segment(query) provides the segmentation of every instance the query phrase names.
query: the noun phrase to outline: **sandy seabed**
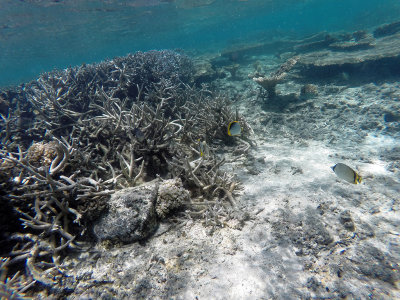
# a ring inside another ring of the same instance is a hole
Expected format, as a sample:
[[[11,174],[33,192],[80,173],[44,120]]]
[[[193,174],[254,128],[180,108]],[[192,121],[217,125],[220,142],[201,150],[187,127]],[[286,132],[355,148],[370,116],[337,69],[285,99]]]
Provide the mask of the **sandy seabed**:
[[[400,113],[400,84],[396,80],[379,83],[361,83],[357,85],[342,83],[316,83],[319,93],[314,98],[289,104],[279,111],[266,107],[256,95],[258,87],[250,80],[237,81],[226,78],[219,81],[222,91],[241,94],[241,99],[235,104],[254,130],[254,135],[250,137],[256,144],[247,155],[235,155],[227,150],[225,170],[235,173],[244,188],[237,200],[240,208],[249,215],[244,224],[233,221],[226,223],[224,227],[213,230],[191,220],[179,229],[168,230],[168,224],[161,224],[156,234],[143,245],[137,243],[109,249],[99,246],[89,252],[66,258],[64,265],[73,269],[78,284],[70,299],[221,299],[366,299],[400,299],[399,282],[400,238],[400,124],[384,116]],[[341,161],[357,170],[364,177],[361,185],[350,184],[338,178],[329,167]],[[300,91],[301,84],[290,81],[277,87],[280,94]],[[250,72],[245,67],[238,72]]]

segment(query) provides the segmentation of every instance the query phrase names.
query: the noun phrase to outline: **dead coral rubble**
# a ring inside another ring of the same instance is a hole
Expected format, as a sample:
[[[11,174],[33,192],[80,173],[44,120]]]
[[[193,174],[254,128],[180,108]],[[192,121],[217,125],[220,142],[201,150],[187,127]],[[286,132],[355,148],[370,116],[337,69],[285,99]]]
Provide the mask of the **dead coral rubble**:
[[[174,190],[159,196],[157,203],[158,218],[163,218],[186,202],[186,211],[181,213],[180,218],[204,218],[209,224],[220,225],[219,218],[231,218],[235,205],[234,194],[238,189],[238,182],[230,175],[219,170],[224,161],[213,153],[225,143],[240,140],[227,136],[226,127],[231,120],[241,121],[245,133],[249,134],[251,129],[243,119],[229,108],[229,101],[222,97],[217,97],[205,88],[193,88],[193,67],[189,58],[173,51],[150,51],[119,58],[93,65],[87,65],[44,74],[36,81],[12,89],[0,91],[1,100],[0,107],[0,169],[1,187],[0,200],[5,205],[11,205],[18,213],[16,223],[20,223],[24,228],[14,228],[5,238],[10,250],[0,254],[7,258],[7,265],[25,271],[27,282],[36,282],[36,286],[46,287],[50,293],[67,293],[68,288],[61,291],[57,289],[58,283],[66,276],[59,266],[61,258],[68,250],[81,248],[83,238],[91,237],[93,223],[109,205],[110,195],[127,188],[135,188],[140,184],[160,177],[166,180],[161,186],[172,180],[179,183]],[[206,142],[210,147],[209,155],[200,157],[199,140]],[[174,195],[181,192],[182,199],[175,202]],[[19,123],[24,117],[28,120],[26,125]]]

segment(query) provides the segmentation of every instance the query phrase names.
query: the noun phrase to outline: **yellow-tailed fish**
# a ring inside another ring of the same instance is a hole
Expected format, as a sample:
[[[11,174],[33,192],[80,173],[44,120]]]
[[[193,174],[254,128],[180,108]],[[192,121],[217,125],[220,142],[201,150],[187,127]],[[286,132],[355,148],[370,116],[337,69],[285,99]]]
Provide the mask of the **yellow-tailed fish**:
[[[357,184],[361,183],[362,179],[362,177],[356,172],[351,168],[345,164],[341,163],[337,163],[337,164],[330,168],[332,168],[332,169],[338,177],[350,183]]]
[[[240,125],[238,121],[233,121],[231,122],[230,122],[227,129],[228,129],[228,135],[231,136],[235,136],[240,135],[242,130]]]
[[[204,141],[200,141],[200,139],[198,139],[199,144],[199,148],[200,156],[203,157],[205,155],[209,155],[209,149],[207,143]]]

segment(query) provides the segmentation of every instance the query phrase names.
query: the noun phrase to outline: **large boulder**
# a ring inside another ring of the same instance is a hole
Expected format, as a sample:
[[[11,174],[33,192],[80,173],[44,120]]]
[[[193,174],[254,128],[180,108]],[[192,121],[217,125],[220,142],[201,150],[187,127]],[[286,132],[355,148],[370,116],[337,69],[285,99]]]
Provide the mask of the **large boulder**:
[[[159,181],[154,181],[135,187],[127,188],[114,193],[110,199],[108,212],[101,217],[95,224],[93,230],[94,234],[98,240],[110,240],[119,241],[127,243],[145,239],[155,232],[158,223],[155,208]]]

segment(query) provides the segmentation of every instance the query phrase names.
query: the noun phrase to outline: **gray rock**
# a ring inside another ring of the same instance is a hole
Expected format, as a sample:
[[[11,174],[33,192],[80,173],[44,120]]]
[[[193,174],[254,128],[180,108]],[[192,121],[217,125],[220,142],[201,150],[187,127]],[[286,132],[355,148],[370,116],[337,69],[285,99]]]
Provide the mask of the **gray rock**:
[[[183,188],[181,179],[177,178],[178,179],[171,179],[163,181],[160,185],[158,191],[158,195],[156,203],[156,212],[158,216],[162,219],[166,218],[167,215],[171,213],[171,212],[180,208],[186,203],[190,201],[190,196],[189,191]]]
[[[114,240],[124,242],[132,242],[144,239],[150,236],[156,229],[158,224],[155,209],[155,203],[157,195],[158,185],[158,181],[154,181],[137,187],[127,188],[119,191],[113,194],[109,202],[109,211],[100,218],[94,225],[93,232],[98,240]]]

